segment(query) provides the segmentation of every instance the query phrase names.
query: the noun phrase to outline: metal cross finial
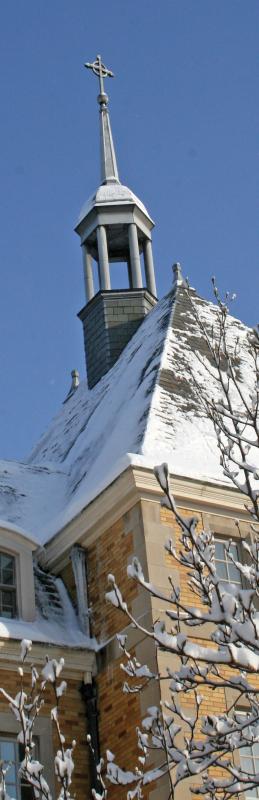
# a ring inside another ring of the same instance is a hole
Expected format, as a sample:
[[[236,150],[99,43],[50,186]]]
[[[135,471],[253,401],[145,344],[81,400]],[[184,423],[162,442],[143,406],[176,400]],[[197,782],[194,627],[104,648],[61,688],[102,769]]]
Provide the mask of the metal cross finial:
[[[105,97],[104,84],[103,79],[107,77],[115,77],[112,71],[108,70],[106,66],[102,63],[100,55],[97,55],[96,60],[92,63],[88,62],[84,64],[85,67],[91,69],[95,75],[99,78],[100,91],[100,95]]]

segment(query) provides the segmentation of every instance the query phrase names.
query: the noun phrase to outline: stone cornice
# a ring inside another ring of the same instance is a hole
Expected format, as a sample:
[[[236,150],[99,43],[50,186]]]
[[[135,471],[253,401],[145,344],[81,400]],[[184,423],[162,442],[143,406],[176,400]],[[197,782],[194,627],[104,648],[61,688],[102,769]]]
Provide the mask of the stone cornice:
[[[67,563],[71,547],[76,543],[81,543],[86,548],[109,527],[113,524],[142,499],[159,503],[162,495],[152,469],[130,466],[108,487],[96,498],[76,517],[45,545],[44,556],[44,566],[53,571],[59,571]],[[244,496],[231,486],[188,478],[176,475],[171,478],[172,488],[179,507],[236,518],[249,521],[249,517],[244,508]]]
[[[230,485],[223,484],[176,475],[171,474],[171,485],[172,491],[176,499],[180,502],[180,506],[200,510],[232,516],[236,516],[244,520],[248,520],[249,516],[244,507],[245,499],[244,495]],[[134,467],[133,470],[136,484],[138,491],[146,493],[144,499],[154,500],[154,494],[159,499],[162,494],[158,487],[156,479],[152,470],[143,469],[142,467]]]
[[[73,649],[63,646],[50,645],[46,643],[39,643],[33,642],[31,650],[25,663],[24,669],[27,670],[30,663],[34,663],[36,667],[44,665],[46,654],[51,659],[59,660],[62,656],[65,661],[64,669],[62,675],[76,679],[82,680],[87,673],[90,681],[90,676],[96,673],[96,654],[94,650],[77,649]],[[0,661],[1,669],[14,671],[20,664],[20,641],[16,640],[2,638],[0,641]]]

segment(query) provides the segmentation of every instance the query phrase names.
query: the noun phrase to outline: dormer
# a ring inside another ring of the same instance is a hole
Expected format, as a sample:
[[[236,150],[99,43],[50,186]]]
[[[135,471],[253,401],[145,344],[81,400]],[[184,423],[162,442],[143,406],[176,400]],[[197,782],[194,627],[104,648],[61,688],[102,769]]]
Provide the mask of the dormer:
[[[0,526],[0,622],[10,619],[18,618],[28,622],[34,621],[36,617],[33,566],[33,554],[37,548],[37,544],[13,526],[7,528],[3,522]]]

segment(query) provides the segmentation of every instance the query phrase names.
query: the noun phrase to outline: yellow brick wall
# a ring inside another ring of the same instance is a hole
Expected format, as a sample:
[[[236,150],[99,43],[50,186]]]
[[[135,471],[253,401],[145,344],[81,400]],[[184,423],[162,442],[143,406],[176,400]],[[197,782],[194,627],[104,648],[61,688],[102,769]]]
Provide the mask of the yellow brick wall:
[[[107,577],[109,572],[113,573],[129,606],[138,599],[138,586],[127,578],[126,567],[135,550],[134,539],[134,531],[125,530],[124,519],[122,518],[101,535],[87,550],[88,580],[89,602],[92,608],[91,619],[92,634],[100,641],[104,642],[113,638],[127,624],[124,615],[118,610],[105,602],[105,594],[108,588]],[[136,744],[136,729],[143,716],[139,696],[122,694],[124,676],[120,668],[120,658],[113,661],[112,650],[108,648],[104,657],[99,659],[98,672],[96,679],[98,695],[99,729],[101,753],[105,754],[107,748],[115,753],[117,763],[123,768],[130,769],[135,767],[139,753]],[[222,712],[226,711],[225,692],[221,689],[213,691],[201,689],[204,696],[202,713],[206,714],[212,711]],[[188,586],[187,570],[177,563],[164,551],[163,557],[165,566],[177,568],[184,602],[194,604],[194,596],[192,588]],[[181,531],[174,518],[167,509],[161,508],[161,523],[169,527],[178,548]],[[85,774],[85,760],[79,761],[77,753],[77,778],[81,793]],[[70,563],[61,574],[73,595],[73,577]],[[126,791],[109,785],[109,800],[121,800],[123,791],[126,797]],[[202,514],[189,510],[183,510],[183,515],[198,517],[198,527],[202,527],[203,521]],[[146,792],[145,798],[154,791],[154,784]],[[195,605],[200,604],[199,598],[195,596]],[[66,722],[72,723],[72,717],[67,716]],[[190,694],[185,705],[190,707]],[[202,639],[202,644],[206,645],[206,640]],[[85,733],[83,730],[83,742]]]
[[[86,744],[86,726],[85,707],[79,691],[79,682],[68,678],[67,680],[68,686],[67,692],[64,696],[60,706],[60,718],[61,728],[66,740],[66,746],[70,747],[73,737],[77,743],[75,751],[75,768],[74,772],[72,796],[76,796],[77,800],[84,800],[91,797],[89,781],[89,757],[88,748]],[[7,670],[0,664],[0,686],[6,690],[11,696],[15,696],[20,687],[18,678],[17,671]],[[51,709],[55,704],[54,696],[49,686],[45,695],[45,702],[39,718],[49,717]],[[7,702],[0,693],[0,712],[10,712],[10,716],[13,718]],[[53,752],[55,755],[58,745],[56,734],[53,727]],[[25,687],[29,692],[30,684],[30,674],[25,674]]]
[[[199,607],[202,605],[199,597],[194,592],[193,587],[189,586],[188,569],[177,562],[175,560],[168,552],[164,551],[165,564],[172,567],[176,567],[179,573],[181,590],[181,598],[184,604],[195,605]],[[175,543],[177,553],[179,554],[181,531],[177,523],[173,514],[167,509],[161,507],[161,521],[164,525],[168,525],[170,528],[172,537]],[[182,516],[187,518],[194,517],[198,519],[197,531],[201,531],[203,522],[202,518],[202,514],[196,511],[180,509]]]
[[[98,540],[90,546],[87,552],[88,578],[89,601],[92,607],[91,621],[92,633],[99,640],[109,640],[125,627],[127,621],[122,612],[105,602],[105,594],[109,588],[107,581],[107,575],[112,572],[130,608],[133,600],[137,598],[138,590],[137,585],[126,576],[127,565],[134,552],[133,531],[125,532],[124,519],[122,518],[100,536]],[[139,695],[124,694],[122,690],[125,677],[119,666],[124,657],[112,661],[108,655],[103,664],[100,660],[98,676],[96,677],[98,696],[100,748],[103,755],[108,748],[115,754],[117,763],[124,769],[135,769],[140,752],[137,747],[136,727],[139,726],[142,715]],[[121,800],[126,797],[127,789],[120,787],[115,787],[107,783],[109,800]],[[149,794],[148,789],[143,796],[148,799]]]
[[[127,694],[122,694],[123,674],[120,668],[120,660],[117,660],[100,672],[97,679],[99,708],[100,709],[99,724],[100,746],[102,755],[109,749],[116,755],[116,761],[123,770],[134,770],[138,763],[138,757],[141,753],[137,746],[136,728],[140,725],[141,717],[140,699],[139,695]],[[108,794],[109,800],[121,800],[127,796],[126,787],[120,787],[112,786],[107,780]],[[147,788],[143,794],[144,799],[149,797],[149,791]],[[155,783],[151,788],[154,789]]]
[[[137,587],[126,575],[127,564],[133,553],[133,531],[125,533],[123,517],[102,534],[87,550],[88,599],[91,610],[91,633],[100,643],[109,640],[127,624],[124,616],[121,612],[105,601],[105,593],[111,588],[108,584],[107,577],[109,573],[113,573],[130,606],[137,593]],[[136,764],[139,753],[136,747],[135,727],[139,724],[141,716],[139,698],[131,695],[127,696],[122,692],[124,677],[119,665],[121,660],[110,663],[99,658],[99,673],[96,679],[98,696],[99,728],[101,754],[105,755],[106,749],[113,750],[120,766],[129,768]],[[75,586],[71,562],[69,562],[60,574],[73,600],[76,600]],[[83,781],[85,768],[77,751],[75,755],[77,766],[77,781]],[[121,797],[121,790],[109,785],[109,800]],[[72,714],[73,704],[67,718],[72,723],[72,716],[76,716],[76,704],[74,714]]]
[[[227,711],[227,702],[225,690],[221,688],[214,690],[202,686],[200,693],[203,697],[203,701],[201,707],[201,716],[213,713],[222,714]],[[164,563],[170,567],[176,567],[179,577],[179,583],[181,590],[181,600],[187,605],[199,607],[201,603],[198,595],[194,594],[192,587],[188,585],[188,570],[178,563],[165,550],[164,555]],[[175,520],[173,514],[167,509],[161,507],[161,519],[162,523],[170,528],[170,534],[174,540],[176,550],[179,554],[181,531]],[[212,643],[210,638],[199,638],[199,627],[193,629],[189,628],[188,635],[204,647],[217,647]],[[187,510],[180,508],[181,515],[188,518],[195,516],[198,520],[197,531],[203,529],[203,516],[201,512]],[[192,693],[181,696],[181,703],[190,709],[192,704]],[[233,677],[233,670],[227,667],[221,667],[220,671],[222,676]],[[216,777],[227,777],[223,769],[218,768],[210,771]],[[162,688],[163,698],[168,697],[168,688],[163,683]],[[249,679],[254,685],[259,684],[259,680],[254,676],[250,676]],[[199,796],[194,794],[190,795],[186,794],[183,784],[183,787],[181,796],[185,797],[189,796],[194,798]],[[226,521],[226,533],[227,535],[228,526],[232,524],[228,517]],[[224,531],[224,518],[221,518],[221,525]],[[170,657],[167,657],[167,663],[170,663]],[[233,703],[233,695],[230,702]]]
[[[127,600],[129,607],[137,594],[136,584],[128,578],[126,573],[128,560],[133,553],[133,532],[124,533],[124,522],[122,518],[100,536],[95,543],[91,545],[87,551],[87,559],[89,602],[92,609],[91,618],[92,634],[100,640],[105,641],[121,630],[126,624],[124,614],[105,601],[105,593],[112,587],[108,585],[107,578],[109,573],[114,574],[121,591]]]

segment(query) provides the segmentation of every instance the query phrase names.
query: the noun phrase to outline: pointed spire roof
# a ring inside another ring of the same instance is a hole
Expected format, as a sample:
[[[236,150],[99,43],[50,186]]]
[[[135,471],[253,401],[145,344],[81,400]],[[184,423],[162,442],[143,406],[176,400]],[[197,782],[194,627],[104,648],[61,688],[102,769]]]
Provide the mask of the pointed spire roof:
[[[84,203],[81,209],[76,223],[75,230],[79,232],[79,227],[82,222],[95,206],[120,205],[129,206],[136,206],[147,219],[152,229],[154,223],[142,201],[126,186],[120,182],[115,149],[113,139],[109,112],[108,107],[109,98],[104,89],[104,79],[108,77],[114,77],[114,73],[110,70],[102,63],[101,56],[97,55],[96,60],[92,63],[86,62],[84,66],[92,71],[99,78],[99,93],[97,97],[97,101],[100,107],[100,143],[101,165],[101,182],[94,194],[89,197]]]
[[[92,63],[86,62],[85,67],[92,70],[99,80],[99,85],[100,91],[97,100],[100,107],[100,135],[101,157],[101,184],[115,183],[119,183],[119,177],[115,151],[112,134],[108,108],[109,97],[104,90],[104,78],[109,77],[114,77],[114,74],[102,63],[101,56],[97,55],[95,62]]]

